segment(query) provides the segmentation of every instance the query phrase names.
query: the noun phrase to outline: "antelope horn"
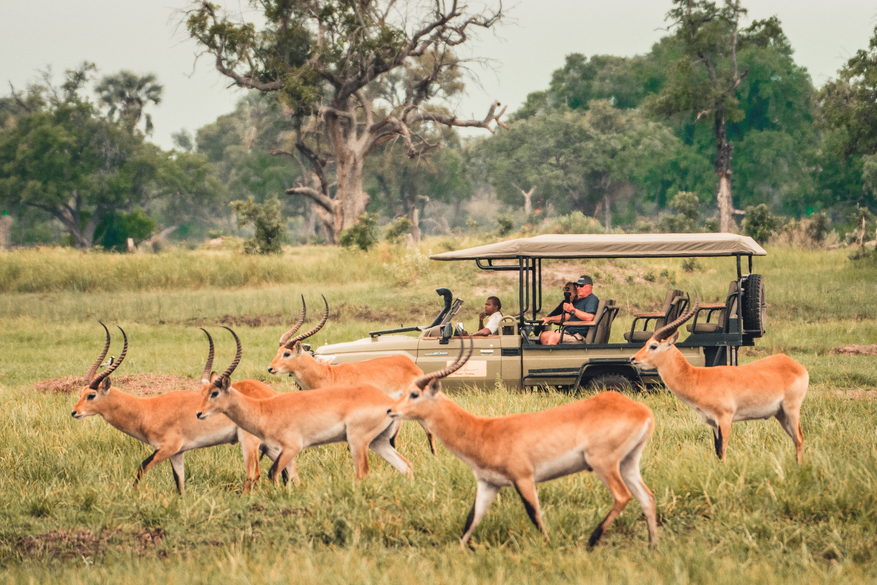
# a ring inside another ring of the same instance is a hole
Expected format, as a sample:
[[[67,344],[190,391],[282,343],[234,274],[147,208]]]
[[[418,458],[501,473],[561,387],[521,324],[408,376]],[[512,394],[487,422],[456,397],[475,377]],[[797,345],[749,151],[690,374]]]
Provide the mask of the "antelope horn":
[[[214,343],[210,335],[205,328],[200,328],[204,332],[207,337],[209,344],[209,352],[206,364],[202,374],[201,380],[202,384],[206,384],[210,382],[210,376],[213,364],[214,358]]]
[[[293,338],[288,340],[285,344],[284,347],[291,349],[295,346],[295,344],[315,334],[324,326],[328,319],[329,315],[329,307],[324,295],[321,295],[324,301],[325,307],[324,315],[321,321],[311,330],[305,333],[297,335]]]
[[[106,343],[99,357],[88,370],[85,376],[85,380],[86,384],[90,384],[97,370],[102,364],[102,362],[106,355],[110,346],[110,334],[106,325],[99,321],[100,325],[105,329],[106,335]]]
[[[126,334],[122,328],[118,327],[122,333],[124,339],[124,343],[122,351],[118,359],[105,370],[90,382],[89,387],[94,390],[97,390],[101,382],[105,379],[121,365],[126,355],[128,347],[128,343]]]
[[[301,315],[297,323],[285,333],[281,337],[279,343],[281,347],[285,345],[289,339],[301,326],[304,322],[306,317],[306,306],[304,297],[301,295],[303,309],[302,310]]]
[[[414,383],[423,391],[431,381],[437,379],[446,377],[463,367],[472,355],[474,347],[474,339],[469,335],[470,345],[468,352],[464,357],[465,346],[464,341],[461,337],[461,351],[454,363],[444,369],[424,375],[416,379]]]
[[[674,333],[678,327],[691,318],[699,309],[699,295],[695,293],[696,298],[694,306],[676,319],[655,331],[653,338],[657,341],[661,341]]]
[[[232,363],[222,375],[215,380],[214,384],[218,386],[220,385],[223,378],[229,378],[240,362],[242,355],[242,346],[239,338],[233,330],[227,327],[223,327],[230,331],[234,338],[236,343],[237,349],[235,357]]]

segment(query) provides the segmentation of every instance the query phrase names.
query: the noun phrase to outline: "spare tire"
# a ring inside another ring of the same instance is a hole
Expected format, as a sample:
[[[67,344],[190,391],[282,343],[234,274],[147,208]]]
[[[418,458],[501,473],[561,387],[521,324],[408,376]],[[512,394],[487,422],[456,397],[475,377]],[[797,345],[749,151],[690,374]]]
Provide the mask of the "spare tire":
[[[766,313],[765,288],[763,276],[759,274],[750,274],[745,281],[743,292],[742,312],[743,322],[743,332],[754,337],[760,337],[764,335],[765,331]]]

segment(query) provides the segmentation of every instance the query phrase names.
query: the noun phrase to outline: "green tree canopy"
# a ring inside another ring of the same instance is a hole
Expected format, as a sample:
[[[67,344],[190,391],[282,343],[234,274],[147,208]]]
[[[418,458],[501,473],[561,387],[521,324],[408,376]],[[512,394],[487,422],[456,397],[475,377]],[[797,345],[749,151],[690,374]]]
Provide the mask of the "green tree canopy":
[[[151,205],[162,205],[171,209],[193,199],[209,200],[213,195],[209,188],[203,190],[197,179],[181,180],[192,174],[191,156],[176,157],[145,141],[142,134],[134,132],[125,120],[106,116],[83,94],[95,66],[83,63],[78,69],[67,71],[61,87],[52,86],[50,74],[44,75],[42,81],[31,85],[26,93],[14,91],[4,99],[6,117],[0,128],[0,203],[14,207],[27,207],[59,220],[77,247],[86,248],[94,245],[96,228],[103,223],[100,236],[129,225],[139,230],[146,224],[138,215],[126,224],[125,217],[141,207],[148,210]],[[200,173],[203,178],[211,172],[202,166]]]
[[[663,124],[646,120],[637,111],[626,111],[615,108],[606,100],[591,101],[588,112],[558,110],[516,122],[509,131],[482,142],[482,149],[490,179],[502,199],[509,203],[520,204],[522,191],[534,187],[540,204],[551,203],[558,211],[566,213],[577,210],[591,216],[602,210],[608,227],[611,223],[611,210],[631,197],[637,187],[642,185],[650,168],[676,149],[677,140]]]
[[[117,73],[105,76],[99,81],[95,89],[99,96],[100,103],[108,108],[108,115],[111,119],[116,114],[128,124],[133,129],[140,121],[142,117],[145,121],[144,130],[146,134],[152,134],[153,126],[151,115],[146,113],[144,117],[144,110],[150,102],[157,105],[161,102],[162,86],[158,84],[155,74],[139,76],[126,70]]]

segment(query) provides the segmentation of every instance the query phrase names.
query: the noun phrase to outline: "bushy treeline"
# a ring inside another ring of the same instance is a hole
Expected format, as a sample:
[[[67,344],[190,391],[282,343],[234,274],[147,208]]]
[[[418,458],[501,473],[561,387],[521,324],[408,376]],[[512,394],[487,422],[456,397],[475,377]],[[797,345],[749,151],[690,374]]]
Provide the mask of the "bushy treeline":
[[[27,88],[0,98],[0,207],[16,221],[0,220],[0,244],[54,243],[124,249],[129,238],[142,248],[158,249],[166,237],[196,243],[220,236],[251,236],[244,249],[262,254],[279,250],[280,243],[339,243],[366,248],[378,239],[418,241],[422,233],[447,235],[467,231],[510,233],[621,231],[631,232],[740,230],[762,241],[832,243],[833,233],[864,246],[874,232],[872,210],[877,209],[877,28],[868,48],[858,51],[823,88],[816,88],[807,70],[794,62],[794,51],[776,17],[741,25],[745,12],[738,3],[672,0],[668,32],[647,54],[630,57],[570,54],[545,89],[537,91],[491,135],[462,141],[441,105],[410,105],[393,100],[419,87],[416,76],[441,69],[442,76],[423,79],[441,85],[445,98],[463,89],[459,68],[444,52],[410,57],[398,72],[391,69],[356,94],[357,106],[341,112],[329,93],[310,92],[308,105],[290,101],[288,86],[274,82],[279,91],[257,87],[231,112],[192,133],[178,132],[173,150],[166,152],[145,140],[153,125],[145,108],[161,99],[157,79],[125,72],[95,80],[96,101],[86,95],[96,71],[88,64],[67,73],[60,87],[47,74]],[[369,118],[391,124],[411,106],[427,112],[418,123],[382,138],[358,155],[357,176],[341,175],[347,200],[331,193],[339,188],[338,154],[341,134],[355,132],[349,121],[332,131],[327,116],[341,116],[359,127]],[[367,204],[358,224],[338,218],[350,198]],[[267,71],[281,81],[307,65]],[[195,22],[190,33],[197,42],[206,42]],[[265,43],[279,32],[267,27]]]

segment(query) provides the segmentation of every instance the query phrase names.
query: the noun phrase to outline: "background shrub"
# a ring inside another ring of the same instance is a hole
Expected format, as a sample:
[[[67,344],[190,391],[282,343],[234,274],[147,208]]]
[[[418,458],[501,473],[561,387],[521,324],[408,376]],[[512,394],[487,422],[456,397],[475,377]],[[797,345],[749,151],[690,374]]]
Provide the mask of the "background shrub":
[[[263,254],[280,253],[286,230],[285,223],[281,213],[281,204],[276,196],[262,204],[257,204],[251,195],[247,201],[232,201],[230,205],[238,215],[238,226],[242,227],[252,223],[255,229],[254,236],[244,241],[244,251],[249,254]]]
[[[341,246],[350,247],[356,246],[365,252],[377,242],[378,222],[379,215],[376,213],[372,214],[364,213],[355,225],[341,232],[340,237]]]

